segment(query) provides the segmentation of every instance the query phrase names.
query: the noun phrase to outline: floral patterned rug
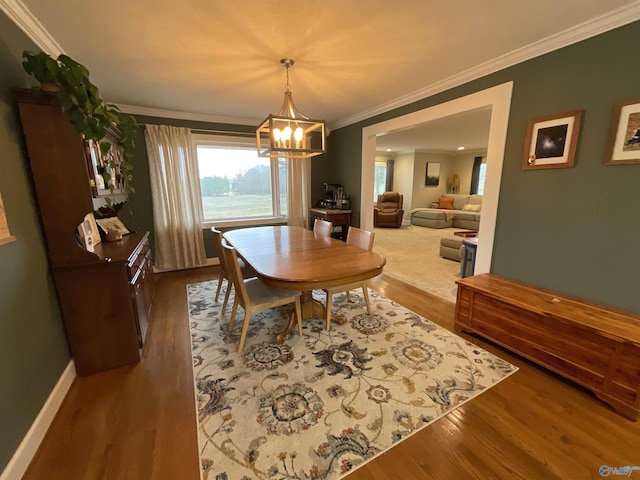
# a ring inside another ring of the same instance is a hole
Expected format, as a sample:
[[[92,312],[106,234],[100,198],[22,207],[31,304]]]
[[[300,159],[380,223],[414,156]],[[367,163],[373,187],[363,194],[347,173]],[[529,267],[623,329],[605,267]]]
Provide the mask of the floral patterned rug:
[[[288,479],[339,479],[516,371],[516,367],[382,296],[370,289],[373,315],[367,315],[362,295],[352,290],[350,303],[344,294],[334,295],[334,311],[346,315],[348,323],[335,326],[327,333],[323,320],[317,318],[305,320],[302,338],[294,331],[283,345],[272,343],[274,333],[282,330],[291,311],[289,307],[256,312],[252,317],[243,353],[236,352],[244,312],[240,308],[234,331],[228,333],[229,307],[226,314],[221,314],[221,302],[214,302],[216,280],[187,286],[198,418],[198,429],[202,475],[203,480]],[[324,292],[316,291],[313,296],[324,303]]]

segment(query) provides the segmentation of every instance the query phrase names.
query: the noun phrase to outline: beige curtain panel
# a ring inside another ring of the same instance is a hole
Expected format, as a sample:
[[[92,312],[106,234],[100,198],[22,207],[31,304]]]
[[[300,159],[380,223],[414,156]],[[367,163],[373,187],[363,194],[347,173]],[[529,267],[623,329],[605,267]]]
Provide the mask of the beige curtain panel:
[[[287,197],[288,201],[287,207],[288,225],[293,226],[297,226],[305,228],[309,228],[309,210],[311,202],[310,186],[311,184],[311,161],[308,157],[307,159],[287,159],[287,183],[288,193]]]
[[[152,196],[155,237],[155,252],[156,266],[161,269],[184,269],[203,265],[206,261],[202,230],[200,225],[202,205],[199,198],[197,158],[192,144],[190,129],[158,125],[146,125],[145,135],[149,165]]]

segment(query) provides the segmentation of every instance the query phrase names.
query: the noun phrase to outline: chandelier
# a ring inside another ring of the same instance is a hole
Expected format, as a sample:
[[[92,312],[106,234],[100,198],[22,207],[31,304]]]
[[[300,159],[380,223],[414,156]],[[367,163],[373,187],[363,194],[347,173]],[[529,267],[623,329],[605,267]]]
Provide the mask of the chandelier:
[[[320,120],[312,120],[300,113],[293,103],[289,80],[289,69],[294,63],[293,59],[284,58],[279,61],[286,68],[286,81],[283,104],[278,114],[271,114],[256,128],[256,135],[258,155],[262,157],[303,159],[312,157],[326,152],[325,122]]]

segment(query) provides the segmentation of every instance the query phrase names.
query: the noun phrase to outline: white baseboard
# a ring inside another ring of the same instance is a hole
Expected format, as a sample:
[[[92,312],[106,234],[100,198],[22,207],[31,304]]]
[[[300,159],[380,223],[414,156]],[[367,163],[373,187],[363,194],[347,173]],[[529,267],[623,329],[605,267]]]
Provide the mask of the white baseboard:
[[[12,480],[22,478],[49,428],[76,375],[75,366],[72,359],[65,369],[30,428],[18,447],[13,456],[0,476],[0,480]]]

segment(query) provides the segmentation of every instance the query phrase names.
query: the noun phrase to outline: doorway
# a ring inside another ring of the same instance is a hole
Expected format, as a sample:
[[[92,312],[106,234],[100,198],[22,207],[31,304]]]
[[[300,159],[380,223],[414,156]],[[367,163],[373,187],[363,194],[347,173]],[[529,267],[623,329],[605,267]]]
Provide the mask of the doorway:
[[[370,231],[373,227],[373,196],[374,174],[377,136],[423,124],[430,121],[471,110],[487,107],[491,108],[491,121],[489,131],[485,187],[479,233],[480,240],[477,251],[475,270],[476,274],[489,272],[492,258],[499,192],[508,124],[513,82],[509,82],[476,93],[363,128],[362,145],[360,226]]]

